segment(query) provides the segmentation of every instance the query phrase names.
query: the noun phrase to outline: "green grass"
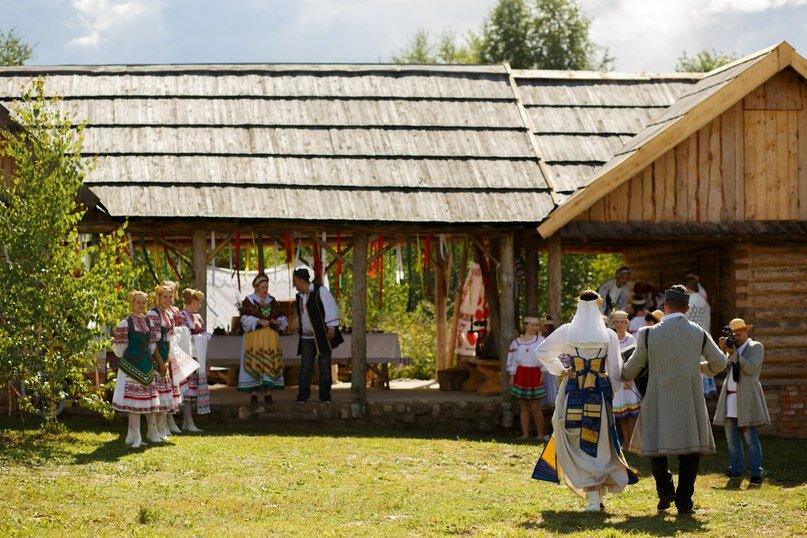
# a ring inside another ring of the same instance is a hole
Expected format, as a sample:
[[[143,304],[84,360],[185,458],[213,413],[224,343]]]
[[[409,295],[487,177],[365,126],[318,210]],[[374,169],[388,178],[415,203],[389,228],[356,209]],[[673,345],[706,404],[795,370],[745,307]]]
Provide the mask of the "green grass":
[[[207,424],[204,435],[174,437],[172,443],[132,451],[122,443],[123,423],[76,417],[67,419],[67,433],[58,437],[40,435],[33,424],[0,419],[0,536],[160,536],[261,536],[265,535],[380,536],[468,534],[487,535],[655,536],[684,535],[721,536],[797,536],[807,530],[807,461],[804,441],[763,439],[767,482],[758,490],[728,490],[722,472],[726,466],[725,445],[720,443],[718,456],[704,459],[696,490],[697,516],[657,515],[654,484],[645,460],[627,456],[640,473],[640,483],[606,499],[607,514],[582,514],[583,502],[566,488],[529,479],[539,446],[505,439],[410,436],[384,431],[278,431],[276,426],[258,424]]]

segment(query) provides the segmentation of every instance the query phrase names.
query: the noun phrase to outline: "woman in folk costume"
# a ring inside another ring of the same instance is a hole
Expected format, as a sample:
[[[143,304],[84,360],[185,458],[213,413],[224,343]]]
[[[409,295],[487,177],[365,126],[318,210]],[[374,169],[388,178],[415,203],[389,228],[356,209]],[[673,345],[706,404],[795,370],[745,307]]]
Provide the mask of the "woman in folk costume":
[[[613,415],[618,425],[622,440],[626,444],[630,441],[640,409],[641,403],[639,392],[633,381],[626,383],[621,383],[613,398]],[[628,314],[624,311],[614,311],[611,316],[611,324],[618,337],[620,349],[621,362],[624,363],[636,347],[635,337],[627,331],[628,327]]]
[[[256,292],[245,298],[239,309],[241,317],[241,326],[245,333],[244,354],[241,361],[238,384],[238,390],[251,392],[250,404],[257,405],[257,391],[262,388],[264,392],[264,404],[272,404],[271,390],[284,388],[284,366],[279,334],[287,330],[288,318],[281,313],[280,305],[268,292],[269,278],[260,272],[251,283]]]
[[[199,312],[205,294],[199,290],[185,289],[183,293],[183,300],[185,308],[181,314],[181,324],[189,330],[192,341],[192,356],[199,364],[199,368],[180,384],[180,388],[184,404],[183,431],[188,432],[202,432],[196,426],[193,419],[193,405],[195,401],[198,414],[206,414],[210,412],[209,401],[209,391],[206,376],[206,354],[207,344],[211,336],[206,330],[205,323]]]
[[[588,501],[585,511],[599,511],[603,509],[603,497],[606,491],[621,492],[627,484],[637,482],[636,477],[629,468],[622,454],[612,414],[612,395],[621,385],[620,379],[621,357],[616,333],[607,329],[599,311],[600,296],[592,290],[586,290],[580,297],[572,323],[562,325],[537,347],[536,356],[551,374],[563,375],[552,421],[554,433],[544,450],[533,472],[533,478],[559,483],[562,477],[573,491]],[[571,355],[571,366],[565,369],[558,356],[565,353]]]
[[[166,366],[156,347],[156,336],[145,313],[147,308],[147,295],[141,291],[131,291],[129,295],[131,313],[116,326],[113,337],[113,351],[120,360],[111,406],[115,409],[128,414],[128,429],[125,443],[133,448],[139,448],[143,443],[140,430],[140,416],[146,414],[148,426],[147,439],[156,442],[161,442],[155,425],[156,414],[163,411],[155,382],[155,369],[164,374],[166,373]]]
[[[164,411],[157,416],[157,430],[160,436],[164,440],[170,436],[168,417],[177,412],[182,402],[178,384],[194,370],[190,363],[197,364],[176,346],[174,333],[175,325],[175,318],[171,309],[173,304],[174,288],[166,283],[156,287],[154,293],[154,306],[147,314],[150,320],[157,339],[156,345],[161,357],[167,357],[168,370],[165,375],[155,374],[155,381]]]
[[[541,365],[542,374],[542,378],[546,395],[542,403],[542,409],[547,416],[551,416],[551,414],[554,410],[556,397],[558,392],[558,377],[549,373],[543,365]],[[551,334],[557,328],[552,317],[548,315],[544,315],[541,319],[541,331],[542,341]],[[568,357],[560,356],[561,361],[564,362],[565,367],[568,363]]]
[[[529,439],[530,420],[531,413],[535,424],[537,437],[542,439],[544,426],[540,404],[541,400],[546,394],[543,384],[541,365],[535,355],[535,350],[543,339],[540,333],[541,326],[539,317],[524,317],[524,334],[513,341],[508,349],[507,362],[507,370],[510,375],[509,387],[512,394],[518,399],[520,410],[520,420],[522,431],[522,439]]]
[[[168,311],[173,320],[174,330],[170,336],[171,344],[171,355],[172,379],[174,390],[173,395],[179,407],[183,409],[186,395],[195,399],[195,388],[192,392],[188,390],[189,380],[198,369],[198,365],[192,358],[192,337],[189,328],[185,325],[181,311],[175,306],[178,299],[178,283],[167,280],[161,283],[173,289],[170,309]],[[170,413],[166,418],[166,423],[169,433],[182,433]]]

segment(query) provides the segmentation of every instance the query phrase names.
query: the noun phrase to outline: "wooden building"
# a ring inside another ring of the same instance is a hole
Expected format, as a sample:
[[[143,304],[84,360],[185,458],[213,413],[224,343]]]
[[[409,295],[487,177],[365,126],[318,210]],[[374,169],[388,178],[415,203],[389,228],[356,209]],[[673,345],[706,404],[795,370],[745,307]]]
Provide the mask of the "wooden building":
[[[807,76],[807,61],[784,42],[709,73],[685,89],[678,99],[625,144],[582,187],[560,205],[538,229],[544,237],[561,237],[564,245],[621,246],[626,264],[632,268],[634,279],[650,282],[662,289],[680,281],[688,270],[697,269],[711,298],[714,333],[735,316],[755,325],[752,337],[764,343],[766,350],[762,379],[776,429],[781,435],[807,436],[804,408],[807,379],[804,366],[807,361],[807,288],[803,276],[807,270]]]
[[[506,347],[515,327],[513,259],[520,248],[526,253],[528,307],[536,307],[537,249],[549,250],[550,313],[560,314],[560,252],[621,251],[635,278],[663,288],[679,281],[687,270],[698,269],[712,302],[715,329],[737,315],[756,325],[755,335],[767,348],[763,379],[779,433],[804,436],[803,409],[807,381],[801,365],[807,357],[807,309],[800,305],[807,291],[799,276],[807,267],[805,208],[807,204],[807,62],[785,42],[707,74],[624,74],[510,70],[508,66],[248,65],[0,67],[0,103],[8,106],[32,77],[47,76],[47,91],[65,97],[60,106],[87,122],[85,152],[99,161],[85,183],[98,200],[84,223],[86,231],[104,230],[128,217],[132,234],[192,244],[196,287],[204,287],[204,267],[211,254],[210,232],[229,238],[234,232],[294,233],[316,244],[339,233],[354,251],[354,275],[366,275],[368,240],[383,232],[387,247],[413,234],[468,234],[480,255],[498,266],[498,301],[494,301],[500,351]],[[365,402],[363,342],[366,294],[363,277],[354,280],[354,336],[354,397],[359,415]],[[505,418],[509,411],[509,395],[502,395]]]

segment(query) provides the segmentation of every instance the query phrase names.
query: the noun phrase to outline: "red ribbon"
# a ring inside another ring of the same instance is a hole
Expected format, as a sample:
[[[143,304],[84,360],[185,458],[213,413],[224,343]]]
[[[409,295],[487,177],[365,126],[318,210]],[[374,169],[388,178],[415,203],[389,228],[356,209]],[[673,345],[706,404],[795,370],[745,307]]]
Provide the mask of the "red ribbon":
[[[384,276],[383,255],[378,257],[379,281],[379,307],[383,306],[383,294]],[[384,246],[384,242],[382,233],[378,233],[378,243],[379,253],[383,250]]]
[[[284,239],[286,255],[286,263],[288,264],[292,263],[292,242],[290,232],[284,232]]]
[[[337,257],[336,266],[336,280],[334,289],[335,291],[335,297],[338,298],[341,278],[342,272],[342,263]],[[337,254],[341,255],[342,250],[341,247],[341,234],[337,232]]]
[[[179,280],[181,280],[181,275],[175,264],[171,258],[169,254],[169,250],[167,245],[165,242],[165,235],[162,231],[160,235],[163,240],[163,247],[165,256],[167,261]]]

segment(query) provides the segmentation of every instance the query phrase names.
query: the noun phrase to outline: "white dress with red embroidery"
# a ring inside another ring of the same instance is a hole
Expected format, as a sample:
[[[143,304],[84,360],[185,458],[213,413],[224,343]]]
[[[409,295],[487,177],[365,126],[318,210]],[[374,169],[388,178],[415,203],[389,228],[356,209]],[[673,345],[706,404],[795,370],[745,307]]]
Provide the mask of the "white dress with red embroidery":
[[[190,330],[192,342],[192,356],[199,364],[199,369],[188,378],[189,387],[195,384],[196,394],[196,405],[198,414],[205,414],[210,413],[210,406],[209,389],[206,376],[206,361],[207,345],[212,335],[206,331],[206,325],[202,316],[198,313],[193,313],[186,310],[182,312],[182,319],[183,325],[187,326]],[[185,394],[183,391],[183,398]]]
[[[162,357],[167,364],[168,368],[168,372],[165,376],[161,376],[158,372],[155,372],[155,382],[159,395],[161,404],[166,411],[173,414],[177,412],[181,404],[181,395],[178,386],[174,387],[171,359],[174,350],[170,349],[168,357]],[[146,313],[151,321],[153,331],[155,334],[155,341],[159,341],[161,334],[161,328],[167,329],[167,340],[170,343],[174,333],[174,318],[173,314],[158,307],[155,307]],[[171,343],[170,348],[174,347]]]
[[[111,406],[118,411],[129,413],[142,414],[167,411],[161,404],[156,384],[153,382],[147,386],[143,386],[125,373],[120,369],[118,369]],[[129,344],[129,326],[127,317],[116,326],[113,335],[113,350],[116,356],[122,357]],[[142,334],[151,333],[149,351],[153,353],[156,343],[156,334],[151,330],[145,317],[132,316],[133,324],[133,330]]]

